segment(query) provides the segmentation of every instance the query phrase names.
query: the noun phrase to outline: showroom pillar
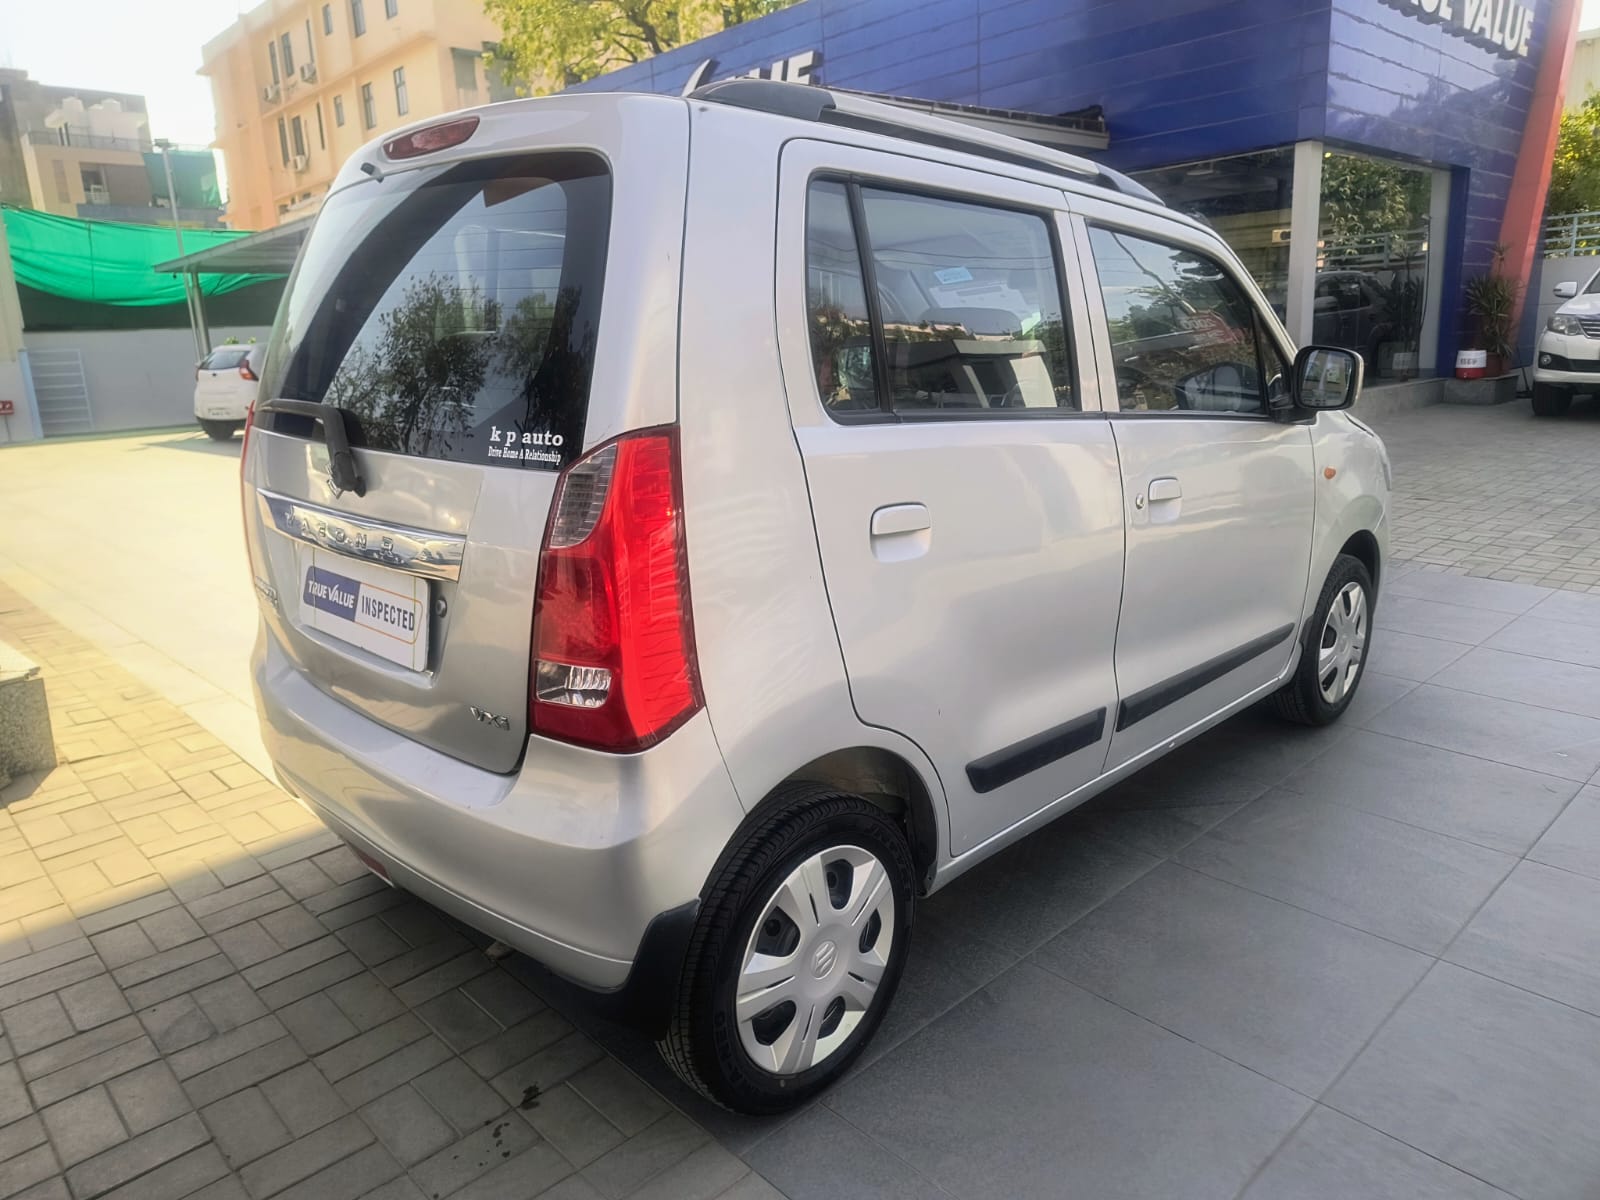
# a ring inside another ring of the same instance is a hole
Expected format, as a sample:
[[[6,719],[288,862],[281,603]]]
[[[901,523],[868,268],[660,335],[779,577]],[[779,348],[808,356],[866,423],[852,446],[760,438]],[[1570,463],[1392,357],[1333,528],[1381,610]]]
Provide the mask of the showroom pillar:
[[[1322,168],[1324,149],[1322,141],[1296,142],[1291,197],[1291,227],[1286,306],[1286,324],[1291,337],[1299,346],[1312,342],[1315,292],[1319,253]]]

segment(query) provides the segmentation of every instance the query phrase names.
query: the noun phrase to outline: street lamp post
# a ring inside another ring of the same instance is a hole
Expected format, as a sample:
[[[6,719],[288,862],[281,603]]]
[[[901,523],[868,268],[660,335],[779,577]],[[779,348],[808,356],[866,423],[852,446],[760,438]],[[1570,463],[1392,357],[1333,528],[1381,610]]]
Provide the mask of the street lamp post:
[[[192,331],[197,347],[198,361],[203,361],[211,350],[204,332],[203,310],[198,309],[202,302],[196,277],[191,288],[190,274],[186,271],[183,276],[187,311],[190,318]],[[177,244],[178,257],[182,258],[185,254],[178,201],[171,164],[170,154],[173,144],[169,139],[159,138],[152,143],[161,152]]]

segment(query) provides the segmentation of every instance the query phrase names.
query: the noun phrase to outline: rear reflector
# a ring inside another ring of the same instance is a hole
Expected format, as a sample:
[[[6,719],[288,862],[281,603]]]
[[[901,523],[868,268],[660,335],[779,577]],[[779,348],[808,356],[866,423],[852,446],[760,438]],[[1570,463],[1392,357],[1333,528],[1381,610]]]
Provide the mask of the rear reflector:
[[[538,734],[614,752],[638,751],[662,740],[702,706],[690,617],[676,429],[666,428],[625,436],[570,466],[560,482],[542,549],[533,633],[530,727]]]
[[[481,119],[477,116],[468,116],[407,133],[383,143],[383,151],[389,159],[403,160],[420,156],[459,145],[468,140],[478,128]]]
[[[247,360],[240,364],[238,371],[241,379],[247,381],[258,382],[258,376],[252,371]]]

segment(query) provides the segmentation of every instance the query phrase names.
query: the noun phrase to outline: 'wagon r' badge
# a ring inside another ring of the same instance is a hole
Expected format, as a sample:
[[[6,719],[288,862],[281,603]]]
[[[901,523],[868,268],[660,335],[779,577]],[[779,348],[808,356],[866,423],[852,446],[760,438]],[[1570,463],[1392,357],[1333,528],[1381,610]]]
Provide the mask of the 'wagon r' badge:
[[[509,721],[508,717],[494,714],[475,706],[469,706],[469,710],[478,722],[492,725],[499,729],[509,731]]]

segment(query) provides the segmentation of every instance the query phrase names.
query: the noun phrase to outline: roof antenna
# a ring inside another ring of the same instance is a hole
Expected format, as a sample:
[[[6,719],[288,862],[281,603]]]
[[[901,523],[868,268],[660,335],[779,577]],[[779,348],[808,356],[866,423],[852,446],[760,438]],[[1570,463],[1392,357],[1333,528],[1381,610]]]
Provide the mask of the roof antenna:
[[[370,161],[363,161],[360,165],[360,169],[375,180],[380,181],[384,178],[384,174],[381,168],[376,164]]]

